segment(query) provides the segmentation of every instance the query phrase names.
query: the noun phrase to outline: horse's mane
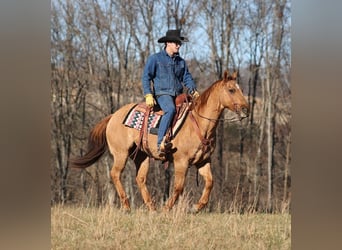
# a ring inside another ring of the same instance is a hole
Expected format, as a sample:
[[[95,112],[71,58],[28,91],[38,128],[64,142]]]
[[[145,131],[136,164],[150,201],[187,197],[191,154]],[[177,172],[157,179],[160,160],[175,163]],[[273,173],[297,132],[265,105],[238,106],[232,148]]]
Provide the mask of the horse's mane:
[[[194,104],[194,105],[197,109],[198,110],[202,109],[206,104],[207,106],[207,101],[209,97],[215,90],[217,88],[222,86],[222,84],[226,83],[232,80],[236,80],[238,74],[239,73],[235,71],[231,76],[228,71],[225,71],[222,79],[220,79],[216,81],[199,96]]]
[[[221,84],[218,83],[222,82],[222,79],[215,81],[210,87],[209,87],[196,99],[195,106],[198,109],[200,109],[207,105],[207,101],[212,92]]]

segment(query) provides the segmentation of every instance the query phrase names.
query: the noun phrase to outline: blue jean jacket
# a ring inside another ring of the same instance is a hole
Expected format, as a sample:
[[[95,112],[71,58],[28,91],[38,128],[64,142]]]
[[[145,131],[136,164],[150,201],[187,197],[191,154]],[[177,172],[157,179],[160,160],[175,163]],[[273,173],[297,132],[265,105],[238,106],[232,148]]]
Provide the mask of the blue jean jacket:
[[[157,96],[165,94],[173,96],[176,96],[182,93],[183,87],[182,83],[189,89],[190,93],[196,89],[196,86],[192,77],[188,70],[188,68],[184,59],[177,55],[173,57],[171,57],[167,54],[165,50],[161,51],[150,56],[147,60],[144,70],[142,78],[143,92],[144,96],[148,94],[153,94]],[[153,81],[153,88],[152,90],[151,83]]]

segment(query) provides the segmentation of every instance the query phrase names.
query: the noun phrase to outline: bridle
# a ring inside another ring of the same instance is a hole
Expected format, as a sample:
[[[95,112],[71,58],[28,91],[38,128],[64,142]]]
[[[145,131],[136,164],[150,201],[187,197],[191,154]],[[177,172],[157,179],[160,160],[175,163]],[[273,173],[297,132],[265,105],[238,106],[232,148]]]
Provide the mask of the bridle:
[[[232,121],[230,122],[240,121],[242,120],[241,113],[241,105],[240,105],[235,102],[234,101],[233,107],[234,105],[234,109],[233,112],[238,115],[232,118],[212,118],[206,117],[198,113],[195,108],[192,109],[199,117],[210,121],[212,122],[223,121]],[[228,90],[228,93],[231,97],[233,101],[234,99],[234,98],[230,92]]]
[[[233,112],[238,115],[232,118],[212,118],[204,116],[198,113],[198,112],[195,107],[189,111],[189,115],[193,125],[195,131],[201,142],[203,152],[207,152],[210,150],[210,146],[212,139],[205,138],[205,135],[203,136],[200,130],[200,128],[196,119],[195,118],[193,113],[196,113],[197,116],[203,119],[210,121],[210,122],[227,121],[233,122],[242,120],[241,113],[242,110],[241,105],[234,102],[233,107],[234,105],[234,108]],[[227,91],[230,96],[232,100],[234,100],[234,96],[229,90]]]

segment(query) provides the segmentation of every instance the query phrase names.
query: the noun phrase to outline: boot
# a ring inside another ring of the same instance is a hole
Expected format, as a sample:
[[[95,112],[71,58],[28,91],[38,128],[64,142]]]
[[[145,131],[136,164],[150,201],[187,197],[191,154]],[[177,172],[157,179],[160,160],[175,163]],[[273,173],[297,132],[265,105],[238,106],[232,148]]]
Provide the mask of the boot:
[[[166,153],[170,152],[172,147],[172,143],[169,141],[167,136],[164,136],[164,137],[159,147],[158,148],[158,152],[161,152],[165,154]]]

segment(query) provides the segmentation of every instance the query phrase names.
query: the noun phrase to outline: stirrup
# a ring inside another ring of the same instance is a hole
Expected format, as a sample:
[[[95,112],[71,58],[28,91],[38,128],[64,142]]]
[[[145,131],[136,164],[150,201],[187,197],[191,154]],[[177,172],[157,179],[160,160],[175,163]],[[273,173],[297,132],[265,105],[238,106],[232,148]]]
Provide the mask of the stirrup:
[[[159,148],[158,147],[157,153],[159,157],[165,157],[166,155],[166,153],[162,150]]]
[[[158,150],[159,151],[165,153],[170,152],[172,147],[172,143],[169,141],[170,142],[165,142],[163,141],[160,146]]]

